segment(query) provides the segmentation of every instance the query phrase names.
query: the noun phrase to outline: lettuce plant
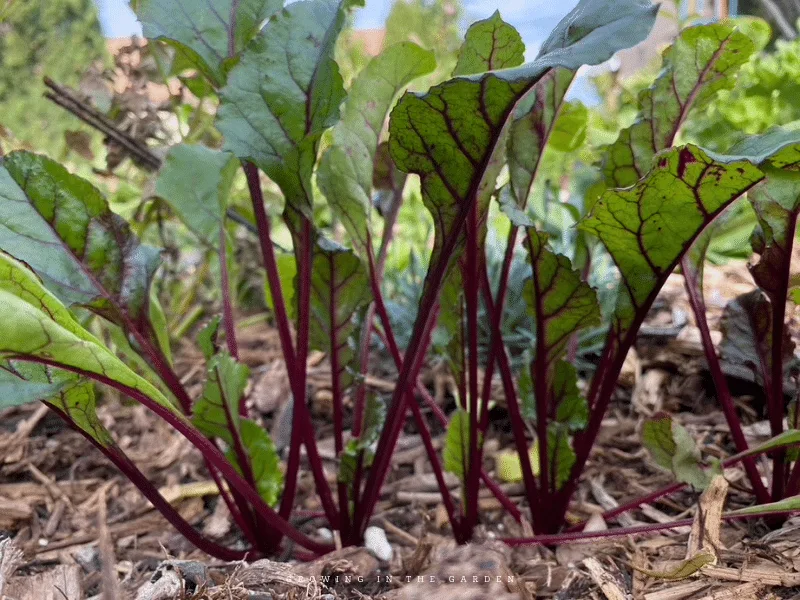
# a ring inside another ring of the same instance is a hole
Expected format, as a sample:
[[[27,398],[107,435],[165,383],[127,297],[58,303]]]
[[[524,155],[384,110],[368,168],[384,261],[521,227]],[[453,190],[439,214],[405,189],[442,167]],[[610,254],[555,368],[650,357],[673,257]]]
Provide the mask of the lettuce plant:
[[[644,0],[583,0],[555,29],[533,61],[523,65],[524,48],[518,33],[497,14],[469,28],[451,79],[421,94],[401,93],[411,81],[434,70],[433,54],[411,43],[394,44],[369,63],[346,92],[332,52],[353,3],[304,0],[283,7],[272,0],[224,0],[210,6],[193,0],[140,0],[135,4],[147,37],[170,45],[178,58],[204,76],[219,99],[216,126],[226,139],[221,150],[181,144],[170,149],[155,187],[203,247],[217,255],[222,313],[196,336],[206,361],[206,382],[199,397],[191,397],[172,367],[170,343],[152,284],[159,265],[159,251],[141,242],[95,187],[46,157],[26,152],[11,152],[0,165],[0,293],[6,321],[0,345],[0,397],[5,405],[41,399],[102,451],[185,536],[209,554],[228,559],[274,554],[289,543],[302,547],[301,557],[332,549],[291,524],[303,449],[325,518],[345,544],[359,543],[367,527],[409,410],[423,441],[457,540],[468,542],[478,521],[478,490],[483,483],[518,521],[527,518],[483,469],[483,443],[489,432],[489,389],[495,369],[503,383],[535,532],[558,532],[611,398],[623,360],[660,287],[707,227],[738,198],[759,184],[778,190],[800,162],[800,136],[783,130],[750,140],[737,154],[717,155],[693,145],[673,146],[686,112],[718,90],[747,51],[747,37],[728,26],[689,29],[668,56],[668,71],[642,99],[642,118],[607,151],[606,180],[579,226],[583,266],[555,253],[525,208],[547,146],[570,139],[577,112],[564,98],[578,67],[603,61],[646,38],[658,9]],[[116,444],[96,415],[95,383],[114,388],[167,421],[198,450],[249,547],[241,552],[209,541],[187,524]],[[249,372],[240,359],[229,270],[232,244],[227,223],[231,189],[240,169],[246,178],[268,286],[269,304],[286,364],[292,397],[291,437],[285,466],[265,429],[247,412],[246,395]],[[423,201],[434,221],[434,242],[415,320],[402,353],[390,320],[381,284],[407,174],[419,176]],[[585,398],[579,393],[572,358],[578,334],[602,321],[594,289],[584,280],[592,235],[603,244],[620,271],[620,288],[602,357]],[[307,401],[307,364],[310,350],[324,351],[330,363],[337,473],[331,482],[323,466]],[[534,340],[520,377],[512,369],[501,333],[511,265],[521,239],[531,276],[515,294],[527,302]],[[418,380],[437,323],[444,333],[459,391],[457,411],[448,419]],[[399,372],[388,404],[368,392],[366,376],[373,333],[382,338]],[[496,291],[489,282],[485,250],[490,206],[495,200],[512,223]],[[448,429],[443,458],[437,453],[420,399]],[[276,251],[272,221],[277,215],[292,237],[291,253]],[[482,384],[479,377],[480,310],[490,321]],[[283,206],[267,206],[262,187],[264,176],[280,188]],[[462,477],[462,499],[453,499],[444,480],[445,468]],[[321,205],[330,210],[336,225],[324,228],[316,218]],[[530,444],[538,444],[538,465],[531,465]],[[390,110],[388,147],[380,139]],[[525,420],[532,421],[537,440],[529,440]],[[381,216],[371,209],[380,198]]]

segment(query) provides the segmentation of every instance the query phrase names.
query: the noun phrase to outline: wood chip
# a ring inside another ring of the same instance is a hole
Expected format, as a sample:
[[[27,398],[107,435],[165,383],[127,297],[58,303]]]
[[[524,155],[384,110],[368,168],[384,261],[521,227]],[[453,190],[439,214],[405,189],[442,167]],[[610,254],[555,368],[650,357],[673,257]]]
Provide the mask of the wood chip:
[[[98,526],[98,545],[101,564],[102,600],[118,600],[120,596],[119,593],[118,582],[115,570],[116,561],[114,551],[113,542],[109,531],[107,517],[107,506],[105,493],[105,489],[103,488],[98,505],[98,512],[97,516]]]
[[[758,582],[751,582],[717,591],[699,598],[698,600],[765,600],[764,590],[765,586]]]
[[[694,582],[683,583],[676,585],[672,585],[667,589],[651,592],[644,595],[644,600],[682,600],[708,587],[708,583],[703,581],[692,581]]]
[[[744,568],[740,569],[723,567],[709,566],[703,570],[703,574],[710,578],[714,578],[726,581],[745,582],[760,582],[768,586],[789,587],[800,586],[800,573],[791,573],[783,571],[778,571],[760,568]]]
[[[686,559],[692,557],[702,551],[708,551],[716,554],[719,550],[724,549],[720,540],[721,518],[729,485],[726,479],[720,475],[716,475],[702,495],[699,502],[699,508],[694,520],[687,544]]]
[[[626,594],[612,574],[603,567],[597,559],[591,557],[583,560],[583,564],[588,571],[591,578],[600,589],[608,600],[627,600]]]
[[[18,600],[83,600],[84,596],[83,591],[81,573],[81,566],[76,565],[58,565],[53,569],[46,572],[28,576],[12,577],[5,591],[6,596]]]
[[[23,554],[14,544],[10,537],[0,541],[0,598],[5,598],[4,591],[5,587],[17,568],[23,563]]]

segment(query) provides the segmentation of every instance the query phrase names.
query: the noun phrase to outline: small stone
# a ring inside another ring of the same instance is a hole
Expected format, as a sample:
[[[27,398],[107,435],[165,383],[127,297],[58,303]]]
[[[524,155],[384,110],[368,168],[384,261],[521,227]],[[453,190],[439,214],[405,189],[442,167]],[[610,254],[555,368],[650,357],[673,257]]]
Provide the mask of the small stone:
[[[86,573],[96,572],[101,570],[100,554],[96,546],[85,546],[76,552],[74,556],[76,562],[83,568]]]
[[[322,527],[317,529],[316,533],[319,538],[324,541],[329,542],[334,540],[334,536],[332,531],[327,528]]]
[[[366,529],[364,536],[364,546],[374,555],[379,559],[383,561],[390,561],[393,555],[393,551],[384,531],[384,530],[378,527],[372,526]]]

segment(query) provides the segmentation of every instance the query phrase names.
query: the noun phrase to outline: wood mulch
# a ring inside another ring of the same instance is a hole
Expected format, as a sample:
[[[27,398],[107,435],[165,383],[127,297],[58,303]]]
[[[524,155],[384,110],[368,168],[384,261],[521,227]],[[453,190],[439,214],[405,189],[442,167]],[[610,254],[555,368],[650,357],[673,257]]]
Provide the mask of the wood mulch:
[[[482,522],[473,545],[456,547],[451,540],[447,519],[420,440],[411,427],[402,436],[372,524],[384,530],[393,549],[391,561],[379,561],[363,548],[346,548],[311,563],[260,561],[250,564],[224,564],[197,551],[179,535],[119,473],[81,437],[43,407],[33,405],[0,412],[0,539],[0,597],[21,600],[100,598],[108,600],[215,599],[430,599],[515,599],[754,600],[800,598],[800,517],[791,518],[775,531],[758,521],[716,523],[715,561],[689,576],[670,578],[695,551],[697,540],[686,527],[662,533],[550,547],[507,548],[498,537],[525,535],[524,527],[513,521],[487,492],[481,499]],[[606,523],[599,514],[671,483],[671,477],[654,466],[639,442],[644,418],[664,409],[690,430],[708,459],[733,453],[725,422],[716,404],[680,276],[671,277],[648,320],[646,331],[623,369],[618,395],[608,415],[569,516],[574,519],[589,518],[596,529],[666,522],[714,512],[697,510],[699,494],[687,491],[660,500]],[[98,414],[122,447],[187,519],[214,540],[234,547],[242,544],[197,455],[186,441],[143,408],[106,393]],[[253,368],[252,408],[279,444],[287,435],[284,410],[289,392],[276,334],[262,323],[242,330],[242,358]],[[312,404],[322,456],[332,480],[335,476],[327,366],[322,356],[315,355],[309,361]],[[706,286],[711,328],[717,331],[725,300],[753,288],[742,266],[708,269]],[[761,394],[744,373],[730,372],[733,392],[747,423],[746,433],[753,444],[768,437]],[[176,369],[194,394],[202,383],[203,362],[197,351],[188,342],[176,351]],[[511,444],[498,385],[495,433],[487,446],[486,470],[494,470],[493,453]],[[725,475],[730,487],[723,496],[726,510],[750,504],[742,471],[728,468]],[[320,508],[309,475],[301,474],[298,508],[311,512]],[[384,395],[392,389],[392,370],[377,362],[368,383]],[[447,374],[430,368],[427,382],[442,402],[449,401]],[[502,484],[507,494],[524,506],[521,484]],[[301,527],[314,535],[324,522],[306,518]],[[443,431],[435,428],[436,443],[442,445]]]

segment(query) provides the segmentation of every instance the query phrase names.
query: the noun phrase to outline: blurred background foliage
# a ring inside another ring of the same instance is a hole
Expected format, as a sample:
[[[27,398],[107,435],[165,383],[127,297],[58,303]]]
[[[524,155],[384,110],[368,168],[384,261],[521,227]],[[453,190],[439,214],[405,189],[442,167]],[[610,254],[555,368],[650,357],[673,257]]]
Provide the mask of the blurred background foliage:
[[[92,136],[92,142],[97,143],[100,138],[95,132],[81,124],[65,111],[42,97],[45,87],[41,80],[45,74],[66,85],[77,85],[86,69],[94,65],[109,66],[111,61],[104,37],[101,32],[94,0],[1,0],[6,6],[0,9],[0,124],[3,128],[0,139],[6,150],[12,147],[25,147],[48,153],[55,158],[63,159],[66,148],[66,137],[70,131]]]

